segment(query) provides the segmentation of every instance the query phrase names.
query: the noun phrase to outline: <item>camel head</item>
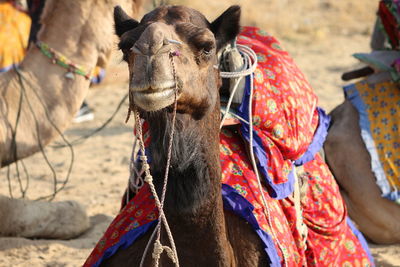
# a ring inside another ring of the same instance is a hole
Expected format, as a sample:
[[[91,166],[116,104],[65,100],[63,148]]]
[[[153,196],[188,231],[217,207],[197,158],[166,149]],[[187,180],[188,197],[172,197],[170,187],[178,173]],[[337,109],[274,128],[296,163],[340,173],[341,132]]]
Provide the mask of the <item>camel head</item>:
[[[175,100],[175,91],[177,88],[177,112],[189,114],[196,119],[202,118],[208,111],[214,107],[219,98],[218,90],[221,84],[219,73],[217,69],[217,51],[233,40],[239,32],[240,6],[232,6],[211,23],[198,11],[182,6],[162,6],[145,15],[140,22],[136,21],[128,16],[120,7],[115,7],[114,14],[116,33],[120,38],[119,47],[122,51],[129,66],[130,76],[130,91],[134,104],[140,109],[145,112],[157,111],[171,106]]]

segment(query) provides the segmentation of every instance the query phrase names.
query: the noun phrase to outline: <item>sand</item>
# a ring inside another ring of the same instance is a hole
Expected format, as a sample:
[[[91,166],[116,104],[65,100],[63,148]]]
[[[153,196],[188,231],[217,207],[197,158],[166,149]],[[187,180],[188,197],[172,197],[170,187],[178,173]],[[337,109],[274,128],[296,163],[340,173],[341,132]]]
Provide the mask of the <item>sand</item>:
[[[132,123],[124,124],[127,108],[126,102],[113,120],[103,131],[88,139],[82,144],[74,146],[75,155],[73,171],[65,189],[57,195],[56,200],[76,200],[85,206],[93,227],[77,239],[64,241],[56,240],[32,240],[21,238],[0,238],[0,266],[81,266],[106,228],[118,211],[121,197],[127,184],[129,162],[133,140]],[[356,11],[362,18],[348,16],[342,6],[334,5],[335,1],[321,1],[329,6],[318,7],[327,15],[340,14],[339,19],[346,24],[342,27],[339,21],[330,22],[316,15],[318,10],[310,13],[311,20],[307,23],[300,19],[301,10],[297,12],[298,23],[292,16],[282,25],[269,22],[279,17],[279,12],[269,12],[264,15],[275,14],[264,23],[260,23],[251,16],[244,14],[247,24],[256,24],[273,33],[282,41],[283,45],[291,54],[309,79],[320,99],[320,105],[329,111],[343,101],[341,74],[358,66],[358,64],[350,55],[356,52],[369,51],[369,38],[374,18],[373,9],[366,10],[362,7]],[[127,65],[120,61],[120,56],[117,52],[111,63],[106,81],[90,90],[87,99],[90,106],[94,108],[95,117],[93,121],[71,125],[64,135],[71,141],[94,130],[110,117],[122,98],[127,92]],[[30,185],[28,197],[33,199],[51,192],[52,184],[52,177],[49,169],[40,155],[25,160],[30,176]],[[371,245],[371,250],[375,257],[377,266],[400,266],[400,245]],[[68,167],[70,156],[68,149],[53,148],[61,140],[56,140],[46,150],[52,163],[56,168],[60,181],[64,178]],[[3,185],[0,194],[8,194],[7,180],[5,170],[0,170],[0,178]],[[17,181],[13,175],[13,193],[18,196],[19,192]],[[245,5],[250,1],[244,1],[245,11],[256,10]],[[277,1],[273,1],[278,11],[282,11],[284,7],[277,5]],[[376,6],[370,1],[365,1],[370,8]],[[221,3],[215,10],[221,12],[223,8]],[[303,1],[311,6],[315,1]],[[282,33],[281,27],[291,28]],[[216,16],[211,11],[210,17]],[[225,1],[231,3],[235,1]]]

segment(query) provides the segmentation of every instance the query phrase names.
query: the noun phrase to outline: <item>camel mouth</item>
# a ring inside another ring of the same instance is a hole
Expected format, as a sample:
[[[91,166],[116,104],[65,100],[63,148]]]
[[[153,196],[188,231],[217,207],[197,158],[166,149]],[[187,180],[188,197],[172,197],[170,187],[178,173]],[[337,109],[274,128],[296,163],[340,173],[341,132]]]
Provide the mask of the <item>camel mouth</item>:
[[[146,111],[156,111],[164,108],[173,104],[175,100],[175,93],[176,89],[175,85],[168,88],[148,88],[147,90],[139,91],[132,91],[134,101],[136,105]],[[177,92],[177,97],[179,96],[179,92]]]

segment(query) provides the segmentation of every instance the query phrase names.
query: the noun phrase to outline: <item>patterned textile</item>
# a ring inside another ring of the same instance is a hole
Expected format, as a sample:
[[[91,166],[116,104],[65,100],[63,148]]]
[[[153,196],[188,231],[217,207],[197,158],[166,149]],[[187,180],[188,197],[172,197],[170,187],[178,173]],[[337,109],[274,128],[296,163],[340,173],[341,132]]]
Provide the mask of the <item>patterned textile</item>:
[[[383,196],[393,201],[400,202],[400,138],[399,128],[400,118],[400,97],[398,85],[391,81],[374,84],[368,84],[365,80],[357,83],[349,85],[344,88],[346,96],[358,110],[360,119],[359,122],[361,130],[361,135],[371,156],[371,166],[377,180],[377,183],[381,190]]]
[[[306,195],[301,199],[301,205],[303,212],[303,221],[309,230],[306,241],[295,224],[297,217],[293,196],[280,200],[272,198],[265,189],[268,207],[263,207],[261,197],[251,165],[246,153],[245,145],[240,136],[231,131],[224,129],[221,134],[221,152],[223,176],[223,192],[225,208],[230,209],[240,216],[248,220],[264,243],[266,252],[271,260],[272,266],[283,266],[283,254],[285,254],[287,266],[372,266],[367,253],[368,249],[362,237],[363,247],[347,223],[347,213],[337,185],[327,166],[317,153],[314,159],[303,165],[304,178],[307,185]]]
[[[245,27],[238,39],[238,43],[248,46],[257,53],[258,61],[258,66],[254,74],[254,93],[252,109],[253,113],[253,129],[256,135],[254,149],[256,155],[259,161],[259,168],[271,188],[270,193],[274,198],[283,199],[293,192],[293,186],[294,182],[292,162],[304,154],[312,140],[316,128],[318,124],[317,97],[301,71],[297,67],[288,53],[281,48],[277,40],[263,31],[252,27]],[[239,108],[239,115],[248,120],[248,107],[250,91],[246,90],[242,104]],[[249,128],[248,124],[242,124],[241,131],[245,139],[249,142]]]
[[[258,166],[266,185],[263,189],[268,205],[264,208],[255,174],[247,153],[249,126],[243,123],[239,128],[222,129],[220,136],[220,153],[222,173],[222,193],[224,208],[233,212],[247,221],[252,227],[261,240],[272,266],[319,266],[372,266],[373,262],[368,253],[368,248],[362,236],[347,219],[347,213],[337,185],[329,169],[316,152],[321,149],[327,133],[329,119],[322,110],[316,107],[317,98],[302,74],[287,53],[281,49],[277,40],[256,28],[245,27],[239,37],[238,42],[249,46],[256,52],[260,62],[254,75],[255,79],[253,99],[254,148],[258,161]],[[302,165],[302,175],[306,188],[300,202],[301,215],[296,211],[293,193],[295,180],[294,165]],[[108,249],[101,242],[93,251],[90,259],[84,266],[96,266],[104,259],[115,253],[119,243],[109,242],[116,245]],[[239,109],[242,117],[247,118],[250,87],[247,85],[243,102]],[[307,235],[302,229],[298,229],[297,220],[306,225]],[[111,226],[113,230],[122,218],[119,214]],[[109,240],[113,231],[109,229],[102,240]],[[133,236],[142,234],[142,229],[132,229]],[[136,195],[128,205],[137,204],[139,200]],[[148,194],[148,186],[140,190],[139,194]],[[126,205],[120,212],[132,217],[126,210]],[[126,247],[127,241],[120,245]]]
[[[128,247],[138,238],[154,226],[157,221],[158,215],[158,210],[156,207],[155,202],[148,185],[146,183],[134,198],[127,204],[123,208],[110,225],[107,230],[94,249],[83,266],[99,266],[102,260],[107,258],[114,254],[119,248],[123,249]]]
[[[28,42],[29,35],[31,23],[30,17],[25,13],[19,10],[10,2],[0,2],[0,72],[6,71],[13,67],[14,65],[19,63],[24,57]]]

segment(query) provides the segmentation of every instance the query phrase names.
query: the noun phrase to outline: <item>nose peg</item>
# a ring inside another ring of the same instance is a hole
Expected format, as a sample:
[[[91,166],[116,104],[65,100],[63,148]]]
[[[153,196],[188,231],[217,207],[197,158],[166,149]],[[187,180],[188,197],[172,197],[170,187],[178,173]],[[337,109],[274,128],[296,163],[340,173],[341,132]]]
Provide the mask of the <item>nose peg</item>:
[[[183,44],[179,41],[172,39],[163,38],[162,44],[158,49],[154,49],[158,46],[153,45],[151,48],[148,46],[141,48],[137,45],[137,43],[130,48],[130,52],[140,55],[146,55],[148,56],[161,54],[170,52],[171,50],[171,44],[174,44],[180,46]]]

